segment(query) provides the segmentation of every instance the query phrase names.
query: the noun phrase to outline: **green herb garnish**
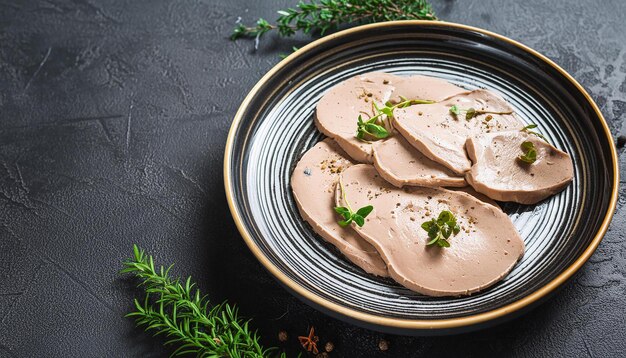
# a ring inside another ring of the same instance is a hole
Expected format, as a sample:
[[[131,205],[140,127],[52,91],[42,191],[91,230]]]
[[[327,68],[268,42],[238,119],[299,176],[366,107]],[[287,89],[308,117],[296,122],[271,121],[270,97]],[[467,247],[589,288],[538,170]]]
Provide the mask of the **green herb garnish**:
[[[365,222],[364,220],[369,214],[373,210],[373,206],[369,205],[359,209],[355,214],[349,207],[334,207],[335,211],[341,215],[345,219],[338,221],[339,225],[344,226],[344,227],[348,225],[354,221],[359,227],[363,226]]]
[[[387,117],[389,127],[391,127],[390,117],[391,119],[393,116],[393,111],[397,108],[403,108],[417,104],[430,104],[435,103],[435,101],[418,99],[410,100],[400,95],[401,102],[394,104],[388,101],[383,107],[379,107],[373,102],[373,107],[376,114],[366,121],[364,121],[361,115],[358,116],[357,123],[357,131],[356,138],[357,138],[363,141],[367,141],[372,138],[377,139],[383,139],[389,137],[389,132],[384,124],[383,115]],[[370,138],[365,138],[367,134]]]
[[[264,349],[259,342],[259,336],[249,328],[249,322],[239,318],[236,306],[224,303],[210,307],[207,297],[201,294],[189,277],[183,281],[170,277],[169,273],[172,266],[156,268],[152,257],[134,245],[134,258],[123,263],[124,268],[120,273],[133,273],[140,281],[139,287],[146,293],[144,301],[134,300],[135,310],[125,315],[135,319],[138,326],[167,338],[165,345],[174,344],[179,346],[170,356],[179,356],[193,354],[199,357],[265,357],[271,354],[274,349]]]
[[[339,182],[344,202],[345,202],[346,206],[335,207],[334,210],[343,217],[344,220],[338,221],[338,224],[343,227],[347,226],[351,223],[354,222],[360,227],[364,226],[365,222],[365,218],[372,212],[374,206],[368,205],[358,209],[355,213],[352,209],[346,196],[342,181],[340,180]]]
[[[284,59],[289,56],[289,53],[282,53],[278,55],[281,59]],[[298,48],[300,47],[293,46],[292,47],[292,52],[294,52],[300,49]]]
[[[530,124],[521,129],[521,131],[534,135],[546,141],[546,142],[548,141],[546,137],[540,133],[530,130],[538,127],[537,126],[536,124]]]
[[[421,226],[424,230],[428,232],[428,235],[431,240],[426,244],[428,246],[433,245],[437,245],[440,247],[450,247],[449,239],[451,235],[456,235],[460,232],[460,228],[456,221],[455,216],[449,210],[444,210],[439,214],[438,218],[423,223]]]
[[[490,111],[476,110],[475,108],[471,107],[467,109],[461,109],[456,105],[452,105],[448,111],[456,118],[463,113],[465,113],[465,119],[470,120],[475,117],[481,114],[512,114],[512,111],[502,111],[504,112]],[[490,117],[488,121],[492,119]]]
[[[362,116],[359,114],[357,122],[357,133],[356,137],[361,140],[366,140],[364,135],[368,135],[377,139],[382,139],[388,137],[389,133],[385,127],[381,125],[376,124],[376,118],[371,119],[367,121],[363,121]]]
[[[469,120],[473,118],[477,113],[475,109],[473,108],[464,109],[460,109],[457,105],[452,105],[449,110],[449,112],[455,116],[455,118],[459,116],[464,111],[466,120]]]
[[[537,158],[537,152],[535,147],[533,143],[529,141],[524,141],[521,145],[522,151],[523,149],[524,154],[519,156],[518,159],[526,163],[531,164],[535,162]]]
[[[234,40],[244,37],[259,38],[270,31],[277,30],[279,35],[283,37],[289,37],[300,31],[307,34],[318,33],[322,36],[329,31],[335,30],[344,25],[352,25],[397,20],[438,20],[433,13],[431,5],[425,0],[322,0],[305,2],[301,0],[296,7],[278,11],[279,16],[273,25],[260,17],[254,26],[246,26],[240,23],[236,26],[230,38]]]
[[[450,113],[456,116],[460,115],[460,111],[457,105],[452,105],[449,110]]]

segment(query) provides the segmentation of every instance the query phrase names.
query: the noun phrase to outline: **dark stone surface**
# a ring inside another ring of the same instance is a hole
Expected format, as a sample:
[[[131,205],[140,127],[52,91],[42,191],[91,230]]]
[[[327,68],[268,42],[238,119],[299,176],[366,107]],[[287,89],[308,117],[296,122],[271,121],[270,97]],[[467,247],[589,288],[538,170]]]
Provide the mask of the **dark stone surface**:
[[[292,339],[280,345],[291,353],[299,351],[295,336],[306,333],[308,325],[317,326],[321,341],[335,344],[334,356],[510,356],[521,357],[572,356],[614,357],[626,354],[626,251],[624,231],[626,220],[624,188],[610,230],[591,260],[560,293],[528,315],[492,329],[453,337],[415,338],[384,335],[345,324],[313,310],[290,295],[261,267],[242,241],[228,212],[222,181],[222,156],[229,124],[241,100],[258,79],[280,59],[276,56],[304,39],[284,41],[266,37],[256,53],[250,40],[233,43],[226,39],[238,16],[249,23],[259,16],[274,19],[276,9],[295,5],[296,1],[189,1],[1,0],[0,9],[0,356],[164,356],[170,352],[124,317],[134,296],[133,281],[119,277],[120,262],[130,255],[132,242],[140,244],[165,264],[176,263],[175,274],[192,275],[215,302],[227,299],[238,303],[243,314],[253,318],[267,345],[279,345],[277,333],[284,328]],[[626,107],[626,21],[626,2],[619,0],[598,2],[559,0],[511,1],[435,1],[441,19],[482,27],[516,39],[548,55],[578,79],[598,103],[616,136],[626,134],[624,122]],[[378,352],[378,339],[389,340],[389,352]],[[620,163],[626,165],[626,151],[620,148]]]

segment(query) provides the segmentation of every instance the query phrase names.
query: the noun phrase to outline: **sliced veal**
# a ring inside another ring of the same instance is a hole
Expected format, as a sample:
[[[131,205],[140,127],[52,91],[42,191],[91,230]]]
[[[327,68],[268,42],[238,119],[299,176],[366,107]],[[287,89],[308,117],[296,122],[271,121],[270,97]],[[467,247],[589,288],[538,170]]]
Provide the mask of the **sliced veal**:
[[[393,103],[398,103],[402,101],[402,98],[411,99],[421,99],[437,101],[441,101],[454,95],[466,92],[467,90],[446,81],[438,78],[420,75],[414,75],[412,76],[398,76],[392,83],[394,90],[389,100]]]
[[[464,192],[474,197],[483,202],[494,206],[500,209],[502,209],[501,208],[497,202],[484,194],[478,192],[472,187],[468,185],[468,186],[463,187],[449,188],[451,190]]]
[[[400,189],[394,187],[378,176],[374,166],[359,164],[350,167],[342,172],[341,177],[345,197],[353,208],[371,205],[375,208],[367,218],[363,227],[355,227],[356,231],[376,248],[386,263],[390,276],[399,283],[412,290],[431,296],[457,296],[470,294],[490,286],[502,279],[514,266],[523,253],[524,244],[508,216],[494,206],[484,203],[468,194],[452,190],[419,187]],[[442,210],[449,210],[455,215],[461,231],[449,239],[450,247],[444,248],[435,245],[427,246],[428,234],[420,226],[425,222],[437,217]],[[336,196],[338,205],[346,205],[339,185]]]
[[[375,143],[373,147],[374,165],[381,176],[396,187],[401,187],[405,185],[411,185],[433,187],[461,187],[466,186],[465,179],[442,165],[431,160],[409,144],[403,137],[397,135],[387,140]]]
[[[322,133],[332,138],[356,161],[368,163],[372,163],[372,144],[361,141],[355,137],[357,129],[357,119],[360,114],[366,119],[375,114],[373,103],[381,106],[391,99],[399,100],[401,95],[410,99],[417,99],[440,100],[461,92],[464,90],[444,80],[423,76],[402,77],[380,72],[374,72],[353,77],[340,83],[329,90],[320,100],[316,108],[316,115],[315,124]]]
[[[396,110],[394,114],[394,127],[399,132],[416,148],[430,159],[444,165],[458,174],[463,174],[470,169],[472,163],[469,159],[465,150],[465,143],[468,138],[482,133],[497,132],[522,128],[523,124],[518,118],[511,114],[501,114],[505,113],[512,113],[512,109],[504,99],[487,90],[477,90],[454,96],[438,103],[423,105],[418,105]],[[476,115],[470,119],[466,119],[466,111],[474,108]],[[455,105],[461,113],[457,115],[452,114],[450,110]]]
[[[314,231],[336,247],[352,262],[367,272],[380,276],[388,276],[385,264],[374,247],[358,235],[349,227],[342,227],[337,224],[338,217],[334,210],[334,203],[335,187],[341,171],[353,164],[338,146],[331,139],[326,139],[308,150],[300,160],[295,168],[291,178],[291,184],[296,203],[303,218],[310,224]]]
[[[534,204],[564,189],[573,180],[573,165],[571,157],[566,153],[556,148],[538,137],[519,131],[482,134],[468,139],[467,144],[467,151],[474,164],[466,176],[467,182],[479,192],[499,201],[511,201],[526,204]],[[532,142],[536,152],[536,159],[534,163],[526,163],[517,158],[525,153],[521,146],[526,141]]]

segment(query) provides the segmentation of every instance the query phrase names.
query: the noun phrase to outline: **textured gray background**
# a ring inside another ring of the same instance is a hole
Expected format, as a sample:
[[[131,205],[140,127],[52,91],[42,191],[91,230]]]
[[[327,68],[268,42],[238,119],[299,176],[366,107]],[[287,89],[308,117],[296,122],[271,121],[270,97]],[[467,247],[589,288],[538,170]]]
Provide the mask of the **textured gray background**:
[[[335,356],[504,356],[527,357],[564,356],[614,357],[626,355],[626,253],[624,230],[626,215],[624,188],[610,230],[592,259],[558,295],[526,316],[492,329],[453,337],[415,338],[384,335],[347,325],[315,311],[291,296],[266,273],[244,245],[228,213],[222,179],[222,156],[228,129],[240,101],[259,78],[280,59],[276,55],[304,42],[299,40],[281,41],[271,37],[264,39],[255,53],[252,41],[229,42],[227,38],[238,16],[251,23],[259,15],[273,20],[277,8],[294,5],[297,1],[129,1],[61,0],[36,1],[0,0],[0,356],[165,356],[170,352],[124,317],[135,294],[132,280],[119,277],[120,261],[129,256],[135,241],[155,255],[160,263],[176,263],[176,274],[191,274],[214,301],[228,299],[239,304],[244,315],[254,318],[266,345],[278,345],[277,332],[285,328],[293,339],[280,346],[292,353],[299,351],[295,336],[306,333],[308,325],[316,325],[322,341],[332,340],[336,345]],[[441,19],[482,27],[516,39],[544,53],[574,75],[597,101],[615,136],[626,134],[623,123],[626,109],[626,1],[538,0],[513,2],[467,1],[433,1]],[[390,341],[390,349],[385,355],[377,351],[377,340],[383,337]],[[625,149],[619,149],[622,168],[626,167]]]

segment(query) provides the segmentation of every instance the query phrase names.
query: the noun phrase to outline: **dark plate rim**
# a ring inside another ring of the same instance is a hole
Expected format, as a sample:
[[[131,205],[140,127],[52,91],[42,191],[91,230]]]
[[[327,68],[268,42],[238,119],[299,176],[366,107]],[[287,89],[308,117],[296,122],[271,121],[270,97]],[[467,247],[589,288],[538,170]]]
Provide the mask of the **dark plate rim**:
[[[246,244],[262,265],[276,278],[294,292],[309,301],[325,309],[356,320],[376,325],[409,330],[444,330],[476,325],[509,316],[540,301],[558,288],[580,269],[594,252],[605,234],[615,211],[618,195],[619,181],[618,158],[617,153],[608,124],[596,104],[586,91],[570,74],[544,55],[516,41],[490,31],[466,25],[441,21],[413,20],[403,20],[363,25],[338,32],[316,40],[298,50],[277,64],[261,78],[244,99],[235,116],[228,134],[224,157],[224,184],[229,208],[236,225]],[[338,39],[362,31],[399,25],[406,26],[433,26],[450,27],[479,33],[512,44],[557,70],[583,95],[593,109],[604,130],[605,139],[609,144],[614,175],[610,203],[601,225],[590,244],[574,262],[551,281],[527,296],[505,306],[485,312],[456,318],[424,320],[383,317],[354,310],[326,300],[300,286],[283,273],[266,257],[255,243],[243,222],[242,215],[234,200],[234,189],[231,183],[233,177],[230,170],[231,166],[235,136],[249,104],[264,84],[291,61],[304,55],[310,50],[326,42]]]

